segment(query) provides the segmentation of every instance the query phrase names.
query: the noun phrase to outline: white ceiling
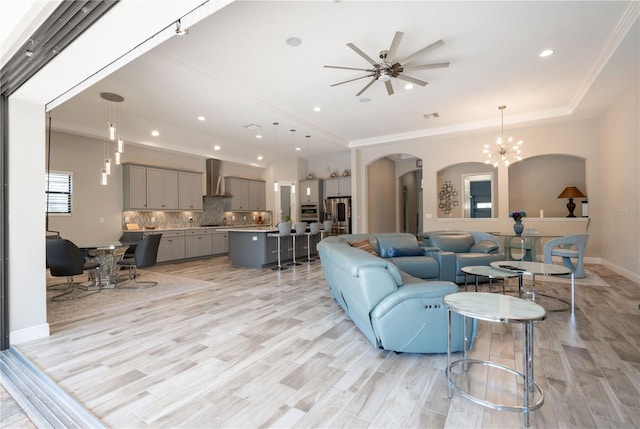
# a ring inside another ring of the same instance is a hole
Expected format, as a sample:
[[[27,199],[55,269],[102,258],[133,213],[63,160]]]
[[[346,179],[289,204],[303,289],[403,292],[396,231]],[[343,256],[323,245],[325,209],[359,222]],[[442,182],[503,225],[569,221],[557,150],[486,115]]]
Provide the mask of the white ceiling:
[[[570,115],[597,115],[638,76],[638,2],[617,1],[405,2],[357,1],[237,1],[189,28],[188,36],[173,37],[53,110],[53,129],[104,138],[104,104],[100,92],[114,92],[126,98],[120,105],[118,125],[126,141],[236,162],[264,166],[274,159],[293,154],[293,146],[301,147],[300,157],[312,157],[352,147],[500,126],[499,105],[505,105],[505,127],[565,119]],[[370,79],[366,78],[331,88],[332,84],[365,75],[358,71],[327,69],[324,64],[367,68],[368,63],[345,44],[351,42],[376,60],[381,49],[388,49],[396,31],[405,33],[397,53],[398,60],[442,38],[445,44],[416,58],[413,65],[450,61],[450,67],[404,73],[430,83],[407,91],[402,80],[392,79],[396,94],[388,97],[383,82],[376,82],[360,98],[355,96]],[[285,43],[290,36],[300,37],[302,44],[294,48]],[[555,54],[546,58],[537,57],[540,51],[554,48]],[[241,126],[254,123],[262,128],[251,131]],[[440,117],[426,120],[424,114],[438,112]],[[149,136],[153,128],[162,133],[156,138]],[[207,117],[205,122],[195,119],[199,114]],[[371,98],[367,104],[359,100],[364,97]]]

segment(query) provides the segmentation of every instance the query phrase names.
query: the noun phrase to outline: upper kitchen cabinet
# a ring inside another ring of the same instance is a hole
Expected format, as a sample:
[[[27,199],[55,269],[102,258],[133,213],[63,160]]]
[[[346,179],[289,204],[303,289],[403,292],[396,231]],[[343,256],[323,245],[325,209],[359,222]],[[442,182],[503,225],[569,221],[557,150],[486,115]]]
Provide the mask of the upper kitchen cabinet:
[[[124,164],[123,182],[124,186],[123,191],[123,209],[128,210],[143,210],[147,208],[146,170],[147,167],[129,164]]]
[[[249,181],[249,209],[256,211],[262,211],[266,210],[266,183],[262,181]]]
[[[181,170],[178,174],[178,194],[179,210],[203,210],[203,198],[202,173],[183,172]]]
[[[165,210],[178,209],[178,172],[173,170],[169,170],[147,167],[147,209]]]
[[[302,180],[299,184],[299,201],[301,204],[312,203],[319,203],[322,193],[322,182],[319,180]]]
[[[343,177],[326,179],[324,184],[325,188],[325,197],[342,197],[351,195],[351,176],[346,176],[348,177]]]
[[[266,187],[265,182],[233,177],[225,177],[225,192],[233,196],[225,201],[225,211],[262,211],[266,210]]]

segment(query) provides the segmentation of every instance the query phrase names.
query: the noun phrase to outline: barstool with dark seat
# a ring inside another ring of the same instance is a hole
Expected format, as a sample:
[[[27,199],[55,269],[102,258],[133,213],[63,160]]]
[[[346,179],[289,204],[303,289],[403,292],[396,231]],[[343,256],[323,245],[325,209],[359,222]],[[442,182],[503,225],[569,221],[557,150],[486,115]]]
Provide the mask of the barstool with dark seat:
[[[300,263],[296,261],[296,238],[305,235],[307,226],[306,222],[296,222],[295,225],[295,233],[292,234],[293,240],[293,259],[291,263],[288,264],[292,266],[301,265]]]
[[[310,263],[314,261],[315,260],[311,258],[310,253],[311,248],[310,241],[312,236],[316,236],[319,232],[319,228],[320,224],[318,222],[314,222],[309,225],[309,230],[310,231],[306,232],[307,238],[307,258],[306,262]]]
[[[273,238],[273,237],[277,238],[277,266],[273,267],[272,270],[284,270],[288,268],[281,266],[281,238],[291,235],[291,222],[281,222],[277,225],[279,233],[270,233],[266,235]]]

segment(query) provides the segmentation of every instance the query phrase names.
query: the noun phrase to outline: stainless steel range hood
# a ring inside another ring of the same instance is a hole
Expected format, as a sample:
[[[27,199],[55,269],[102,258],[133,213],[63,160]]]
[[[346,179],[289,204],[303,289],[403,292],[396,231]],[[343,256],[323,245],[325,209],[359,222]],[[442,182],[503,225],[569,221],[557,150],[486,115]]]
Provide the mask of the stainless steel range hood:
[[[206,196],[214,197],[229,198],[233,196],[222,191],[223,186],[222,165],[222,161],[215,159],[206,159]]]

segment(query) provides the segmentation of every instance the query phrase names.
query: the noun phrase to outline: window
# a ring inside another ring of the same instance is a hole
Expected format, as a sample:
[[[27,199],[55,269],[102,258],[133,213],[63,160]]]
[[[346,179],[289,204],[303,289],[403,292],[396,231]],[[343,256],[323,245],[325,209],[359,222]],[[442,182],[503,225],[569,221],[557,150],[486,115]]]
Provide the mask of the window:
[[[48,213],[71,214],[72,202],[72,173],[66,172],[49,172],[49,174],[45,173],[45,206]]]

